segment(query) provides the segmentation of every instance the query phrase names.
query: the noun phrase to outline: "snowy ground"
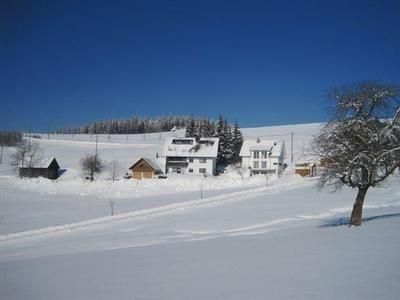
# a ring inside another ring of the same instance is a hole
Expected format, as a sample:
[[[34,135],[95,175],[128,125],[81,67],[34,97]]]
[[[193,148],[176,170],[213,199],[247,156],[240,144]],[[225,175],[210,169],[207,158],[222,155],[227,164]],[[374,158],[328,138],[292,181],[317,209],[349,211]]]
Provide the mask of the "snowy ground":
[[[400,269],[398,229],[400,224],[400,175],[393,176],[384,187],[373,189],[367,195],[363,226],[359,228],[344,227],[356,192],[346,188],[336,194],[315,190],[316,179],[287,174],[280,178],[270,178],[268,187],[263,176],[243,179],[233,171],[218,177],[170,177],[166,180],[144,181],[123,180],[113,183],[105,175],[93,183],[83,182],[79,169],[79,158],[93,148],[93,143],[81,136],[68,141],[58,139],[40,140],[47,153],[55,155],[63,168],[69,169],[56,183],[43,179],[19,180],[5,163],[0,166],[1,229],[0,236],[0,288],[2,299],[296,299],[398,299],[400,292]],[[146,135],[147,142],[143,144],[143,136],[130,136],[127,143],[111,138],[98,146],[103,159],[110,161],[117,156],[119,161],[128,165],[141,156],[150,156],[160,150],[164,134]],[[286,135],[292,131],[303,137],[302,141],[309,141],[319,124],[243,129],[246,136]],[[294,148],[297,158],[305,146],[297,141]],[[114,203],[115,216],[110,216],[110,201]],[[11,150],[6,151],[6,161]]]

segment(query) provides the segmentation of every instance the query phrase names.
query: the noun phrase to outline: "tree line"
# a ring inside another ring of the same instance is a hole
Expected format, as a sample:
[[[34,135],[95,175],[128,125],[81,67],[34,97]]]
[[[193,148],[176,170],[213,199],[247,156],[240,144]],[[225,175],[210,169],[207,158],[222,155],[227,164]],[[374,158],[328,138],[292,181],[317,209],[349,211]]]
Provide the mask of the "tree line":
[[[22,139],[22,133],[18,131],[0,131],[0,144],[3,148],[3,146],[9,147],[12,146],[16,146]]]
[[[190,119],[188,116],[174,116],[162,116],[153,118],[136,116],[125,119],[100,121],[92,122],[79,127],[71,128],[65,128],[53,130],[52,133],[63,134],[137,134],[169,131],[175,127],[183,127],[187,125]]]

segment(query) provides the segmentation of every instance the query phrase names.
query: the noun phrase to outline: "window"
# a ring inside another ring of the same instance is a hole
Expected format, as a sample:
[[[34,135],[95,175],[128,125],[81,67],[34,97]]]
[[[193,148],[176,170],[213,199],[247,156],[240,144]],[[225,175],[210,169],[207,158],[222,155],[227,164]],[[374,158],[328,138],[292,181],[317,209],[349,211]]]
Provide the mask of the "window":
[[[181,171],[181,168],[172,168],[172,173],[179,173],[180,175]]]
[[[262,161],[261,164],[261,168],[266,169],[267,167],[267,162],[266,161]]]
[[[191,145],[193,144],[193,140],[191,139],[173,139],[172,142],[172,144],[181,145]]]
[[[199,161],[201,163],[206,163],[206,159],[204,158],[200,158]]]
[[[278,165],[278,163],[274,162],[273,165]]]
[[[193,173],[193,169],[191,168],[189,168],[189,173]]]
[[[254,161],[253,164],[253,168],[257,169],[258,167],[259,169],[259,162],[258,161]]]
[[[254,151],[254,158],[257,159],[259,158],[259,151]]]
[[[261,157],[262,159],[266,159],[267,157],[267,151],[261,151]]]
[[[214,141],[210,140],[203,140],[205,139],[201,140],[197,143],[202,144],[204,144],[208,146],[209,145],[213,145],[214,143]]]
[[[199,173],[201,173],[205,174],[206,172],[206,168],[199,168]]]
[[[192,163],[193,163],[193,158],[189,158],[189,162]]]

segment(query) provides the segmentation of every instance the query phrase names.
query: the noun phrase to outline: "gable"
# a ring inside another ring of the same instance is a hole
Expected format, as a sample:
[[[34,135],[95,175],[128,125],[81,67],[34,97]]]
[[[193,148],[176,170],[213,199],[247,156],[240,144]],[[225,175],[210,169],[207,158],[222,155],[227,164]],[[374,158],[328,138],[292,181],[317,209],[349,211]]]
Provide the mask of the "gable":
[[[161,170],[157,164],[151,160],[150,159],[142,158],[129,168],[130,169],[134,172],[161,172]]]
[[[51,161],[51,162],[49,166],[48,167],[49,169],[53,169],[57,170],[61,168],[60,167],[55,158]]]
[[[286,152],[284,142],[283,140],[263,140],[259,141],[255,140],[245,140],[242,145],[242,147],[239,156],[244,157],[250,157],[251,155],[251,151],[267,151],[270,153],[270,157],[279,157],[283,156],[284,157],[286,156]]]

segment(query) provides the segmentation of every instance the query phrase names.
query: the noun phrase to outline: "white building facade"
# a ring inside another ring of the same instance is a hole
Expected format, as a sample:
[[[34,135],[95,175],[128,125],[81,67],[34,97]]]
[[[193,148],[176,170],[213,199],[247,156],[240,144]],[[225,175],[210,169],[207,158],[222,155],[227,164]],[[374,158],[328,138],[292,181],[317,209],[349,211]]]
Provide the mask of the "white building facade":
[[[162,159],[165,166],[165,173],[191,174],[206,175],[216,175],[216,164],[218,151],[219,139],[217,138],[202,138],[198,141],[194,138],[167,138],[164,145],[163,151],[160,158]]]
[[[246,140],[244,141],[240,152],[240,156],[242,160],[242,167],[249,169],[251,175],[264,174],[274,174],[281,175],[286,167],[284,161],[286,154],[285,145],[283,140],[262,140],[259,139],[255,140]]]

